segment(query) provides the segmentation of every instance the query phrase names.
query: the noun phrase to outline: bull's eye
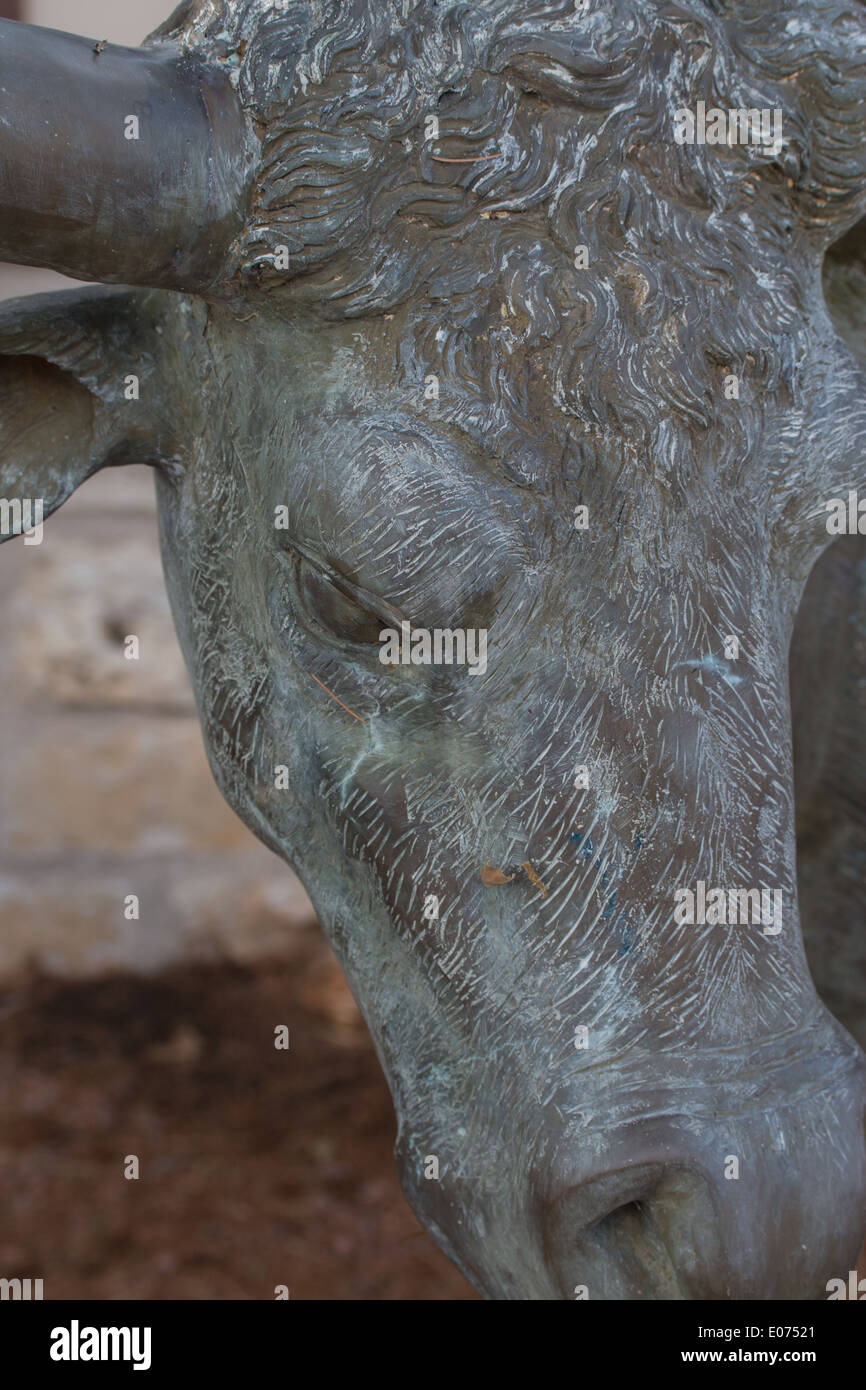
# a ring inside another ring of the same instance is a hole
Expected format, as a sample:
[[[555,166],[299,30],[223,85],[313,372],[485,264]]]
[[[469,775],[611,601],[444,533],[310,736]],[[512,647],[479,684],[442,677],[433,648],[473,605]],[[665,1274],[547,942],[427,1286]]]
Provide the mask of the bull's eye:
[[[397,626],[405,619],[402,613],[377,595],[370,593],[331,563],[301,543],[293,541],[285,554],[294,566],[296,590],[301,618],[311,625],[343,642],[369,646],[378,645],[383,629]]]
[[[307,611],[334,634],[344,640],[366,644],[377,644],[383,624],[379,618],[308,563],[302,560],[299,573],[299,590]]]

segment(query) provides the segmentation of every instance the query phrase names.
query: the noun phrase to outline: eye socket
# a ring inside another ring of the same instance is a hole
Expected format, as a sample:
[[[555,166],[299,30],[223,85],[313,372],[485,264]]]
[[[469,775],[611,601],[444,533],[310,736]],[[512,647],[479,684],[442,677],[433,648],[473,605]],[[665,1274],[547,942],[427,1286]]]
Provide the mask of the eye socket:
[[[364,644],[377,644],[383,625],[381,618],[344,592],[309,563],[301,559],[298,587],[307,611],[335,635],[344,640]]]
[[[333,565],[295,540],[283,555],[294,566],[296,590],[302,614],[341,641],[365,646],[378,645],[383,628],[397,627],[406,619],[404,614],[381,598],[368,592],[344,575]]]

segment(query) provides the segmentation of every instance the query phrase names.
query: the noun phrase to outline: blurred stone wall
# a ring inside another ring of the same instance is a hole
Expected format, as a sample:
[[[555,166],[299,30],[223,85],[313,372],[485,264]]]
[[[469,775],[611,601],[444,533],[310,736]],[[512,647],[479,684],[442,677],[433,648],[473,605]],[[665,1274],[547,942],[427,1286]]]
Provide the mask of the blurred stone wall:
[[[134,45],[139,43],[176,9],[175,0],[19,0],[20,17],[28,22],[121,44]]]
[[[290,869],[256,841],[222,801],[207,766],[190,688],[172,626],[160,567],[152,475],[146,467],[108,470],[90,481],[46,524],[42,545],[26,546],[20,537],[0,547],[0,975],[32,966],[66,975],[95,975],[112,968],[148,971],[190,957],[250,959],[282,950],[290,930],[314,921],[308,898]],[[30,0],[20,8],[28,20],[127,43],[138,42],[173,6],[153,0]],[[0,266],[0,299],[73,284],[59,276],[33,268]],[[123,639],[129,634],[139,637],[139,660],[126,659]],[[125,900],[134,894],[140,901],[138,920],[126,917]]]

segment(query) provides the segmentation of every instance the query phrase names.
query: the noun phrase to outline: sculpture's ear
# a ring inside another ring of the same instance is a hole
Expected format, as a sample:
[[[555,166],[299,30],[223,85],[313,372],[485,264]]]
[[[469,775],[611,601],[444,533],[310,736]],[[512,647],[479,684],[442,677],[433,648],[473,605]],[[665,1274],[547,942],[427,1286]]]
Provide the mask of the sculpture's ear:
[[[90,288],[11,301],[0,306],[0,499],[41,502],[41,516],[55,510],[84,481],[102,467],[135,462],[170,466],[179,460],[179,442],[172,424],[176,395],[176,343],[179,308],[185,309],[190,327],[195,316],[181,296],[165,292]],[[8,529],[9,506],[5,509],[0,541],[21,528]]]

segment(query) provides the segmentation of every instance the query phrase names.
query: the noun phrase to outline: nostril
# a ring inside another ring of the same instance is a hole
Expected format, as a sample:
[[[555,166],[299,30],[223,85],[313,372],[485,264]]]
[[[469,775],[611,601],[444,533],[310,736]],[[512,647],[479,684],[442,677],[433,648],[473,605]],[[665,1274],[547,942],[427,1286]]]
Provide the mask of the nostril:
[[[594,1176],[566,1188],[552,1206],[551,1211],[567,1213],[571,1224],[585,1231],[601,1229],[606,1223],[645,1211],[648,1205],[670,1179],[670,1170],[662,1163],[645,1163]]]
[[[587,1228],[584,1234],[588,1236],[594,1235],[598,1236],[612,1229],[620,1230],[630,1222],[639,1221],[649,1213],[649,1203],[647,1199],[635,1199],[628,1202],[623,1203],[601,1217]]]
[[[546,1226],[546,1250],[564,1296],[597,1299],[678,1299],[695,1296],[683,1287],[683,1275],[693,1267],[694,1217],[699,1210],[706,1240],[713,1241],[708,1228],[714,1225],[703,1179],[690,1169],[654,1164],[594,1178],[565,1192],[548,1210]]]
[[[604,1136],[604,1145],[585,1142],[558,1145],[537,1192],[534,1214],[551,1296],[611,1300],[658,1299],[809,1299],[826,1297],[827,1279],[853,1267],[861,1240],[866,1182],[866,1152],[863,1141],[863,1099],[859,1055],[851,1062],[843,1055],[844,1070],[818,1088],[814,1079],[827,1071],[809,1056],[777,1082],[785,1104],[729,1114],[700,1133],[677,1117],[629,1126]],[[740,1154],[742,1181],[732,1181],[727,1167],[730,1154]],[[828,1162],[825,1138],[830,1121],[835,1127],[833,1162]]]

